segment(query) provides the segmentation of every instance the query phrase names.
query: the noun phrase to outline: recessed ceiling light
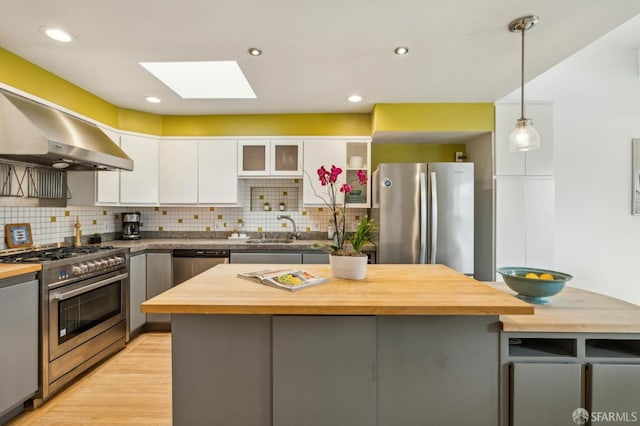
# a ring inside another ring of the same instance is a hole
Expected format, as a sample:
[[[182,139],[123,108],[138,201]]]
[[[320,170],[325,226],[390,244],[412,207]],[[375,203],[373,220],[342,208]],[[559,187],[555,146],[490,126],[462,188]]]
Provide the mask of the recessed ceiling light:
[[[404,55],[408,53],[409,51],[409,49],[407,47],[401,46],[394,49],[394,53],[397,55]]]
[[[147,102],[152,103],[161,103],[161,99],[157,97],[153,96],[148,96],[145,98]]]
[[[256,96],[245,76],[236,61],[204,61],[202,62],[140,62],[142,66],[177,94],[184,99],[255,99]]]
[[[352,95],[347,98],[349,102],[356,103],[361,102],[362,100],[362,96],[355,94],[353,95]]]
[[[71,34],[61,29],[57,28],[48,27],[44,27],[40,30],[50,38],[57,41],[65,43],[71,42],[75,38]]]
[[[258,48],[253,47],[248,49],[248,53],[253,56],[260,56],[262,53],[262,51]]]

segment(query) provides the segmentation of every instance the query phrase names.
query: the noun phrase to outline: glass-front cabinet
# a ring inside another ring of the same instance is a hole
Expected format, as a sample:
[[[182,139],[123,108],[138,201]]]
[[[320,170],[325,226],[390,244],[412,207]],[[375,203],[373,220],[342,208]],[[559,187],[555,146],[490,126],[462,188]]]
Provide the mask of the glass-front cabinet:
[[[242,140],[238,141],[238,176],[302,176],[303,144],[301,140]]]
[[[351,183],[354,187],[354,191],[346,196],[346,202],[350,207],[367,208],[371,206],[370,202],[371,184],[370,180],[366,185],[358,185],[358,172],[361,171],[365,173],[369,180],[371,179],[370,142],[366,141],[347,140],[346,147],[347,164],[346,171],[346,176],[347,182]]]

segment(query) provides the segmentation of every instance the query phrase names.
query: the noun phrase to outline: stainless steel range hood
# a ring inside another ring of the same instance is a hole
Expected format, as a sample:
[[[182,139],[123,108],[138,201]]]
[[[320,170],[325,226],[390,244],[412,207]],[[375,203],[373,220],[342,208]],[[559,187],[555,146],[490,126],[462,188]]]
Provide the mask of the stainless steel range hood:
[[[76,171],[83,170],[133,170],[133,161],[103,132],[95,125],[55,109],[6,91],[0,89],[0,157],[18,162],[63,168]]]

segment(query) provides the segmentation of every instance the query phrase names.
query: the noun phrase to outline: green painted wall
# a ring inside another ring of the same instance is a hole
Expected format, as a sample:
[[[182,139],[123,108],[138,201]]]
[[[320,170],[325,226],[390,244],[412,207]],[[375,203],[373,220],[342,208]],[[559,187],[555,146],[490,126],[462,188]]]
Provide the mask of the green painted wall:
[[[466,148],[465,144],[414,144],[371,144],[372,171],[376,169],[379,163],[393,163],[397,162],[402,163],[433,162],[450,162],[455,161],[455,152],[461,152],[466,153]]]
[[[0,47],[0,81],[10,86],[54,103],[94,119],[110,126],[118,128],[118,108],[87,91],[28,61]]]
[[[490,132],[494,130],[494,105],[490,103],[422,103],[418,104],[375,104],[372,116],[372,133],[388,131],[483,131]]]
[[[124,130],[140,133],[161,136],[163,135],[163,117],[160,115],[143,112],[129,109],[119,108],[118,111],[118,124],[117,128]]]
[[[264,135],[293,136],[303,135],[312,136],[367,136],[371,134],[371,114],[273,114],[271,115],[217,115],[195,116],[163,116],[163,136],[251,136]]]

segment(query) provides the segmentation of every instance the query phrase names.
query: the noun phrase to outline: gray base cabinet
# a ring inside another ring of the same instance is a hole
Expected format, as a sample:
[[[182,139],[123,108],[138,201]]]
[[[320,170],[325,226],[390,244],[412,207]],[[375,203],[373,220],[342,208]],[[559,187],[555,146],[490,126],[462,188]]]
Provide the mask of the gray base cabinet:
[[[172,253],[170,252],[147,252],[146,257],[146,299],[149,299],[171,288],[173,280],[172,267]],[[170,323],[171,319],[170,314],[147,314],[147,321],[151,323]]]
[[[377,320],[378,326],[377,347],[378,385],[377,394],[378,426],[468,425],[481,426],[494,426],[498,424],[498,358],[499,336],[497,316],[439,316],[419,317],[379,316]]]
[[[302,264],[302,254],[293,252],[286,253],[270,252],[232,252],[230,254],[230,263],[247,264]]]
[[[302,253],[302,264],[329,264],[330,262],[328,253]]]
[[[272,426],[271,332],[271,317],[255,315],[174,315],[172,319],[172,359],[173,426]]]
[[[562,333],[502,332],[500,353],[501,373],[501,426],[546,425],[567,425],[576,424],[572,417],[578,408],[586,409],[592,425],[605,425],[640,424],[640,333]]]
[[[376,425],[376,326],[375,317],[323,316],[274,316],[273,321],[273,425],[282,426]]]
[[[175,314],[172,318],[173,424],[177,426],[217,425],[316,426],[391,426],[459,425],[496,426],[498,422],[498,362],[499,334],[496,316],[387,316],[214,315]]]
[[[582,406],[581,391],[581,365],[577,364],[512,363],[510,370],[511,376],[512,410],[512,418],[510,424],[514,426],[533,426],[563,424],[570,425],[572,412]],[[561,418],[564,422],[558,423]]]
[[[146,322],[146,314],[141,312],[140,306],[146,299],[146,283],[147,279],[146,268],[146,253],[132,255],[130,258],[130,264],[129,279],[130,283],[129,304],[129,312],[130,334],[140,331]]]
[[[589,407],[591,412],[603,413],[603,415],[592,418],[592,425],[605,425],[640,424],[640,365],[612,364],[590,364],[588,368],[590,386],[589,395]],[[614,417],[608,417],[609,413],[614,413]]]
[[[2,345],[0,352],[0,423],[4,423],[3,417],[15,408],[19,408],[23,402],[33,395],[38,387],[38,283],[34,275],[30,275],[0,280],[0,341]]]

